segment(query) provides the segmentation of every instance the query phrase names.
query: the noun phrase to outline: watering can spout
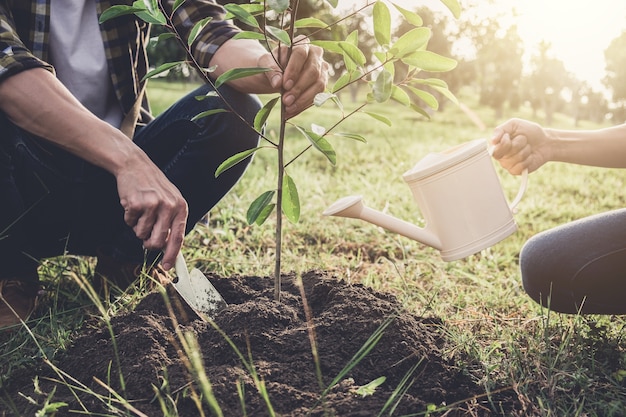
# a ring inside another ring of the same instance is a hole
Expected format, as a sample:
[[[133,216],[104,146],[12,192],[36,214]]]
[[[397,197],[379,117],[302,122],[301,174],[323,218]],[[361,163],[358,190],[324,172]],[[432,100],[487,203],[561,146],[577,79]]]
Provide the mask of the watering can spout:
[[[364,205],[363,200],[361,196],[348,196],[337,201],[322,213],[326,216],[334,216],[360,219],[381,227],[390,231],[420,242],[438,250],[442,250],[442,245],[439,238],[431,231],[426,228],[422,228],[384,213],[370,208]]]

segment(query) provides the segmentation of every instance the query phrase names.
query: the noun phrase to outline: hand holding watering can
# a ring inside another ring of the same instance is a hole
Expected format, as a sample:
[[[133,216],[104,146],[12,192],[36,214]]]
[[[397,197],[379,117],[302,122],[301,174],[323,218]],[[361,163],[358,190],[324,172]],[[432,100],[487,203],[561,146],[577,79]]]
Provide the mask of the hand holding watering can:
[[[486,139],[478,139],[438,153],[430,153],[403,175],[424,217],[426,227],[422,228],[365,206],[360,196],[345,197],[337,201],[325,211],[323,215],[356,218],[361,219],[420,242],[439,250],[444,261],[453,261],[469,256],[493,245],[507,237],[518,229],[513,216],[513,211],[525,192],[528,172],[524,170],[519,192],[510,205],[507,201],[493,164]]]

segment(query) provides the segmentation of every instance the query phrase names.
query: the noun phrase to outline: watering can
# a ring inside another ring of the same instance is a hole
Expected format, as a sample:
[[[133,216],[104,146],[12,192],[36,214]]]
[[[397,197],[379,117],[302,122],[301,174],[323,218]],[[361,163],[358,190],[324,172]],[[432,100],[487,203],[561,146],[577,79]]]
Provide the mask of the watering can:
[[[424,219],[424,227],[418,226],[365,206],[361,196],[353,196],[345,197],[337,201],[324,211],[324,215],[361,219],[439,250],[443,261],[453,261],[472,255],[501,241],[517,230],[517,225],[513,216],[515,208],[526,190],[528,173],[526,169],[523,173],[520,188],[514,200],[509,204],[505,196],[493,163],[487,140],[477,139],[454,147],[441,152],[428,154],[411,169],[403,174],[403,179],[410,188]]]

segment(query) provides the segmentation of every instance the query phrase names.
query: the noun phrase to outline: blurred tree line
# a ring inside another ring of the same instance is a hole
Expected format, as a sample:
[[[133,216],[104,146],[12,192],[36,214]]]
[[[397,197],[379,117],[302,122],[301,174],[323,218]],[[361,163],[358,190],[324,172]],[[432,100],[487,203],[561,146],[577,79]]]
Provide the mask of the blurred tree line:
[[[429,43],[429,50],[456,59],[459,64],[453,71],[439,74],[423,74],[424,78],[434,76],[447,82],[452,93],[458,93],[462,87],[471,88],[476,92],[480,103],[493,109],[497,118],[501,118],[505,109],[514,112],[523,104],[528,104],[535,114],[536,119],[543,117],[545,123],[550,124],[556,111],[572,116],[575,125],[580,119],[600,122],[610,117],[614,123],[626,122],[626,30],[605,49],[606,76],[603,82],[610,99],[601,91],[594,90],[587,82],[578,79],[567,71],[562,61],[555,58],[550,44],[543,42],[532,54],[529,68],[524,73],[524,44],[515,26],[501,27],[501,15],[486,16],[478,10],[485,11],[485,3],[495,0],[465,0],[462,4],[463,9],[461,18],[457,20],[446,14],[424,7],[413,9],[422,17],[424,24],[432,30],[432,37]],[[341,16],[329,6],[325,0],[299,0],[298,17],[315,17],[329,24],[337,22],[331,29],[310,29],[302,32],[314,39],[325,40],[343,40],[356,30],[362,51],[371,51],[373,37],[367,23],[371,7],[344,20],[339,20],[348,13],[342,12]],[[184,53],[174,39],[167,39],[149,47],[150,63],[156,67],[162,63],[184,59]],[[168,79],[178,80],[194,78],[194,72],[184,68],[168,72]],[[327,54],[326,58],[332,65],[335,77],[339,77],[344,69],[340,57]],[[399,36],[412,28],[408,23],[399,21],[395,29],[395,36]],[[249,0],[218,0],[218,3],[250,3]],[[442,97],[438,97],[441,107],[450,104]],[[152,36],[158,36],[160,28],[153,28]],[[402,69],[398,68],[396,76],[402,76]]]

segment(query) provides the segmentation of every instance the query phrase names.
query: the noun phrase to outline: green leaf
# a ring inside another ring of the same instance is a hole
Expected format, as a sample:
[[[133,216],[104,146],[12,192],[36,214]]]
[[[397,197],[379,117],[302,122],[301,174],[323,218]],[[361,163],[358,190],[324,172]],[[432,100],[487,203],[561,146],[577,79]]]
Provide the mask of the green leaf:
[[[377,76],[372,88],[372,93],[376,101],[380,103],[387,101],[391,97],[392,91],[393,77],[391,73],[383,69]]]
[[[150,2],[146,2],[142,0],[137,0],[133,3],[133,7],[139,8],[144,7],[143,11],[136,12],[135,15],[142,20],[148,23],[158,25],[165,25],[167,22],[165,17],[158,7],[158,3],[157,0],[153,0]]]
[[[396,68],[395,62],[393,60],[389,60],[383,67],[383,69],[391,74],[391,78],[393,79],[395,78]]]
[[[177,66],[181,65],[185,63],[185,61],[176,61],[178,62],[173,62],[165,63],[153,70],[148,72],[142,79],[142,81],[154,77],[154,76],[167,71]]]
[[[136,0],[133,5],[135,6],[139,3],[144,3],[147,7],[148,12],[152,14],[159,8],[158,5],[158,0]]]
[[[375,39],[381,46],[389,45],[391,40],[391,14],[386,4],[381,1],[377,1],[374,5],[373,12],[373,23]]]
[[[436,86],[431,87],[443,95],[447,98],[454,103],[458,105],[459,103],[457,97],[446,87],[444,88]]]
[[[367,143],[367,140],[362,136],[358,134],[350,133],[341,132],[337,133],[334,133],[333,136],[337,136],[350,139],[356,140],[363,143]]]
[[[318,107],[322,106],[324,104],[329,100],[332,100],[343,113],[344,109],[342,102],[338,99],[340,98],[335,94],[324,92],[326,93],[319,93],[315,96],[314,101],[314,105]]]
[[[208,110],[200,113],[191,118],[191,121],[195,121],[208,116],[220,113],[229,112],[228,110],[224,109],[211,109],[213,110]]]
[[[149,48],[153,48],[160,42],[171,38],[175,38],[177,36],[173,33],[169,32],[164,32],[166,33],[162,33],[156,37],[151,37],[149,41]]]
[[[379,51],[373,51],[373,56],[376,57],[381,64],[387,61],[388,61],[389,54],[385,52]]]
[[[392,124],[391,120],[387,118],[388,117],[376,113],[368,112],[362,112],[373,118],[391,127],[393,125]]]
[[[186,0],[176,0],[172,8],[172,10],[173,12],[177,10]]]
[[[265,124],[272,110],[280,99],[280,97],[275,97],[267,102],[259,111],[256,115],[254,121],[254,129],[260,132]]]
[[[257,151],[263,147],[257,147],[251,149],[240,152],[230,157],[226,160],[217,168],[215,173],[215,177],[218,177],[220,174],[244,160]]]
[[[350,73],[346,72],[340,76],[334,84],[331,90],[334,94],[340,90],[346,86],[352,81]]]
[[[353,45],[358,47],[359,36],[358,35],[358,30],[354,30],[346,37],[345,41],[350,43]]]
[[[386,376],[382,376],[365,385],[361,386],[356,389],[356,393],[362,397],[366,397],[374,394],[377,388],[381,385],[386,381]]]
[[[440,79],[432,78],[427,79],[416,79],[411,82],[424,85],[426,85],[437,91],[454,103],[458,105],[459,104],[458,100],[454,94],[450,91],[446,82]]]
[[[314,99],[314,105],[318,107],[322,106],[323,105],[329,100],[333,100],[337,98],[337,94],[328,93],[324,92],[326,93],[317,93]]]
[[[134,14],[138,12],[141,12],[146,10],[145,4],[141,6],[143,7],[138,7],[122,5],[115,5],[105,10],[100,16],[99,23],[103,23],[109,20],[123,15]]]
[[[282,206],[282,210],[285,215],[289,221],[295,224],[299,221],[300,213],[300,205],[298,193],[295,183],[291,177],[285,173],[283,180]]]
[[[408,107],[411,105],[411,101],[409,96],[408,95],[404,90],[399,87],[395,85],[392,85],[391,91],[392,89],[391,97],[392,99],[401,104]]]
[[[265,5],[256,3],[257,4],[248,4],[244,3],[236,4],[241,8],[236,8],[238,12],[241,12],[241,9],[243,9],[244,16],[246,12],[252,16],[262,16],[265,9]],[[223,19],[227,20],[236,19],[236,16],[227,9],[227,12]],[[257,23],[258,26],[258,20]]]
[[[437,87],[448,88],[448,87],[447,83],[443,80],[435,78],[430,78],[422,79],[416,78],[410,81],[413,83],[427,85],[431,87]]]
[[[288,46],[291,45],[291,39],[288,33],[284,30],[271,26],[266,26],[266,31],[270,37],[271,37]]]
[[[333,166],[336,165],[336,153],[334,149],[330,143],[322,136],[314,132],[310,131],[298,126],[295,127],[309,140],[313,147],[323,154],[329,161]]]
[[[295,22],[295,28],[299,29],[306,28],[325,28],[330,29],[328,24],[317,18],[311,17],[308,17],[299,19]]]
[[[205,68],[201,68],[201,70],[207,73],[212,73],[217,69],[217,65],[215,65]]]
[[[402,35],[393,45],[390,51],[395,58],[401,58],[406,55],[424,48],[427,44],[432,34],[431,29],[424,27],[420,27],[411,30]]]
[[[336,8],[338,4],[338,0],[326,0],[326,2],[334,8]]]
[[[403,8],[398,5],[394,3],[393,2],[394,7],[401,13],[406,21],[411,24],[415,26],[419,27],[423,25],[423,19],[416,13]]]
[[[432,109],[437,110],[439,106],[439,104],[435,96],[423,90],[421,90],[411,86],[406,86],[409,90],[423,101],[427,105]]]
[[[261,215],[272,202],[275,193],[274,189],[263,193],[252,202],[247,211],[246,219],[249,225],[250,225],[258,221]]]
[[[277,204],[273,203],[268,205],[262,210],[262,211],[257,218],[255,222],[258,226],[264,224],[267,219],[274,210]]]
[[[259,29],[259,25],[257,21],[251,13],[241,6],[236,4],[227,4],[223,6],[227,11],[231,13],[235,18],[248,25]]]
[[[254,16],[261,15],[264,13],[265,9],[265,5],[263,4],[258,4],[263,2],[258,2],[255,4],[246,4],[244,3],[238,4],[246,11]]]
[[[161,11],[157,11],[154,15],[147,12],[143,12],[135,13],[136,16],[145,22],[150,24],[157,25],[161,26],[166,25],[167,21],[165,17]]]
[[[321,47],[325,51],[339,54],[343,54],[343,50],[340,45],[340,41],[329,41],[317,40],[313,40],[312,39],[311,44]]]
[[[220,75],[215,82],[215,87],[218,88],[222,85],[230,81],[272,71],[268,68],[256,67],[251,68],[234,68],[227,71]]]
[[[208,98],[214,97],[218,97],[219,95],[216,91],[212,90],[211,90],[206,93],[207,94],[202,95],[198,95],[194,97],[197,101],[201,101]]]
[[[430,51],[417,51],[401,59],[404,63],[429,72],[445,72],[454,69],[457,65],[457,61],[453,59],[445,57]]]
[[[289,0],[267,0],[268,5],[270,9],[278,14],[280,14],[284,12],[288,9],[289,5]]]
[[[366,58],[362,51],[356,46],[348,42],[343,41],[342,43],[340,40],[339,45],[343,52],[345,57],[349,58],[353,62],[358,66],[363,67],[366,63]]]
[[[235,39],[248,39],[261,40],[265,40],[266,36],[263,34],[258,32],[248,31],[243,31],[238,33],[232,38]]]
[[[199,21],[195,24],[190,32],[187,42],[187,46],[191,46],[198,36],[203,28],[213,19],[209,16]]]
[[[430,114],[420,107],[416,105],[412,104],[410,107],[411,109],[420,114],[429,120],[431,119],[431,118]]]
[[[454,17],[458,19],[460,16],[461,12],[461,8],[459,2],[456,0],[441,0],[441,1],[452,13]]]

